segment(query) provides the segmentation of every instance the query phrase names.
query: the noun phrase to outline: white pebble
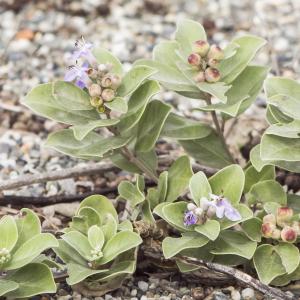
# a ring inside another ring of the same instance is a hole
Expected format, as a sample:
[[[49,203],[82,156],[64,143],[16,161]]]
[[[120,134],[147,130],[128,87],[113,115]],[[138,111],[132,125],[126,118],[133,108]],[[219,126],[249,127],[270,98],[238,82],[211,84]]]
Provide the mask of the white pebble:
[[[247,289],[243,289],[242,292],[242,298],[245,300],[255,300],[255,294],[253,289],[251,288],[245,288]]]
[[[146,292],[148,290],[149,284],[147,282],[143,281],[139,281],[138,284],[139,289],[143,291],[144,292]]]

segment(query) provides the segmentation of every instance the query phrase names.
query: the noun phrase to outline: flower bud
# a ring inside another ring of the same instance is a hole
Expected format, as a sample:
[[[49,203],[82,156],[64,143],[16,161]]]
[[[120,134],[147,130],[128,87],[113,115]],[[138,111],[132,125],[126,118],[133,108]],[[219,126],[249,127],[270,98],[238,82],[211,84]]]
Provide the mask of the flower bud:
[[[263,219],[263,223],[270,223],[276,225],[276,217],[272,214],[268,214],[264,216]]]
[[[270,223],[263,223],[261,227],[261,231],[263,236],[267,238],[271,238],[274,230],[276,229],[276,226],[274,224]]]
[[[286,242],[293,243],[296,241],[297,237],[297,232],[293,228],[289,226],[286,226],[282,229],[281,234],[281,239]]]
[[[91,68],[90,67],[87,71],[88,76],[93,79],[96,79],[98,75],[98,73],[95,69]]]
[[[193,53],[189,55],[188,58],[188,63],[193,66],[199,66],[200,62],[201,62],[201,58],[199,54],[195,53]]]
[[[212,83],[219,81],[221,77],[220,73],[217,69],[209,67],[205,71],[205,78],[207,82]]]
[[[98,67],[98,71],[103,74],[104,74],[108,72],[112,69],[112,65],[110,64],[99,64]]]
[[[102,96],[102,99],[107,102],[108,102],[112,101],[115,97],[115,91],[112,89],[104,89],[101,96]]]
[[[206,56],[207,52],[208,54],[209,49],[209,45],[207,41],[203,40],[199,40],[195,42],[194,41],[193,48],[193,52],[197,53],[202,57]]]
[[[286,207],[279,207],[277,210],[277,216],[276,214],[277,224],[282,227],[285,225],[285,224],[290,222],[293,216],[293,209]]]
[[[208,61],[208,65],[211,67],[215,68],[218,67],[219,63],[220,62],[216,59],[209,59]]]
[[[108,74],[104,76],[101,81],[101,85],[103,88],[107,88],[112,86],[112,76],[109,74]]]
[[[91,97],[99,97],[101,94],[101,86],[97,84],[93,83],[94,84],[91,84],[88,88],[89,93]]]
[[[105,111],[105,106],[103,105],[101,105],[97,107],[97,111],[100,113],[104,113]]]
[[[7,263],[11,258],[11,255],[8,249],[6,248],[1,248],[0,251],[0,265],[3,264]]]
[[[202,216],[198,216],[198,219],[196,224],[199,225],[201,225],[205,223],[206,220],[207,219]]]
[[[194,78],[195,81],[199,83],[202,82],[206,81],[205,80],[205,74],[202,70],[201,72],[197,73],[195,77]]]
[[[210,202],[207,198],[203,197],[200,199],[200,207],[205,211],[209,208],[209,204]]]
[[[198,216],[201,216],[203,213],[203,209],[199,207],[197,207],[194,212],[196,212],[194,213]]]
[[[207,55],[208,59],[212,59],[221,60],[224,58],[224,53],[220,47],[216,45],[212,45],[209,50],[209,51]]]
[[[187,205],[187,209],[190,211],[192,211],[196,209],[198,207],[193,203],[188,203]]]
[[[298,221],[294,221],[292,224],[292,228],[296,231],[298,236],[300,235],[300,223]]]
[[[113,75],[111,79],[112,79],[112,83],[111,87],[114,89],[116,89],[120,86],[121,82],[121,77],[118,75]]]
[[[275,228],[272,233],[271,238],[276,240],[280,239],[281,235],[281,230],[280,230],[277,228]]]
[[[92,97],[90,100],[90,102],[92,106],[97,108],[98,107],[103,104],[103,99],[99,97]]]
[[[216,208],[213,206],[209,206],[207,210],[206,214],[208,218],[213,218],[211,217],[215,216],[216,212]]]

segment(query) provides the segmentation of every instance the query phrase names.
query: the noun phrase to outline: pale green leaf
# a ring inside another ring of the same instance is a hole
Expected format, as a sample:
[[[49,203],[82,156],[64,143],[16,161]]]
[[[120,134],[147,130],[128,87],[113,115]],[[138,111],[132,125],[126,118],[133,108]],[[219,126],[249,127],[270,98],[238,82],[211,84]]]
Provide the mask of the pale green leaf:
[[[9,292],[12,291],[16,290],[19,286],[16,282],[10,280],[4,279],[0,279],[0,296],[3,296]]]
[[[199,206],[200,206],[200,199],[203,197],[209,198],[209,194],[213,193],[212,192],[210,185],[206,176],[202,171],[199,171],[191,177],[189,184],[189,188],[192,196],[193,201]]]
[[[294,245],[290,243],[281,242],[277,245],[273,247],[277,253],[280,257],[283,265],[285,268],[287,273],[290,274],[294,272],[297,268],[299,266],[300,260],[299,249]]]
[[[88,229],[88,240],[90,244],[91,247],[95,249],[102,249],[103,245],[104,245],[105,239],[104,234],[100,227],[96,225],[94,225]]]
[[[7,216],[2,217],[0,221],[0,231],[1,235],[0,242],[0,249],[6,248],[9,252],[12,251],[16,244],[18,239],[18,231],[17,226],[15,220],[12,216],[7,215]]]
[[[128,181],[123,181],[119,184],[118,188],[118,192],[122,198],[123,198],[128,201],[133,208],[144,201],[145,200],[145,196],[144,195],[139,189],[137,186]]]
[[[261,240],[261,229],[262,221],[258,218],[252,218],[248,220],[247,220],[241,224],[243,231],[247,236],[247,237],[253,241],[260,242]]]
[[[112,100],[113,101],[108,102],[104,102],[104,106],[108,108],[112,111],[118,112],[124,114],[128,111],[128,106],[127,102],[124,98],[120,97],[117,97]]]
[[[200,225],[197,225],[194,227],[195,231],[205,236],[211,240],[216,240],[219,235],[220,231],[220,225],[218,221],[214,220],[207,220],[204,224]]]

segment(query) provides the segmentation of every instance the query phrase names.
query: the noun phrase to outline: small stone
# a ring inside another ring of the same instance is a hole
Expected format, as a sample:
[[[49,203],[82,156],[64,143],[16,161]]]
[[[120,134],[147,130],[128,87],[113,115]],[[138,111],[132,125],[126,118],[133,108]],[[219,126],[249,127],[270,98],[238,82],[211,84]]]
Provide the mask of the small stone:
[[[137,294],[137,290],[135,289],[133,289],[130,294],[131,296],[135,297]]]
[[[140,300],[147,300],[148,298],[148,297],[144,295],[142,296],[141,296]]]
[[[256,299],[254,290],[251,288],[245,288],[247,289],[243,289],[241,295],[242,293],[242,296],[243,300],[254,300]]]
[[[201,300],[204,299],[205,295],[204,293],[204,289],[201,287],[197,287],[193,289],[192,288],[191,294],[193,298],[193,299],[197,300]]]
[[[216,300],[229,300],[229,297],[224,294],[225,293],[219,292],[214,292],[213,294],[213,298],[211,299]]]
[[[232,300],[240,300],[241,299],[241,295],[239,291],[237,290],[232,290],[231,292],[231,296]]]
[[[144,292],[146,292],[148,290],[149,286],[149,284],[147,282],[143,281],[139,281],[138,284],[139,289]]]

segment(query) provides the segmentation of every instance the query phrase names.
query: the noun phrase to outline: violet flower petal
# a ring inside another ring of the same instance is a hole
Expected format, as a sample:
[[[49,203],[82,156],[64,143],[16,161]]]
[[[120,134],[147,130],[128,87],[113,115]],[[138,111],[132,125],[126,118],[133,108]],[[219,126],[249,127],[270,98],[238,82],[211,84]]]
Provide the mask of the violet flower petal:
[[[187,211],[184,216],[184,224],[185,226],[189,226],[193,225],[197,223],[198,219],[197,215],[196,215],[191,211]]]

